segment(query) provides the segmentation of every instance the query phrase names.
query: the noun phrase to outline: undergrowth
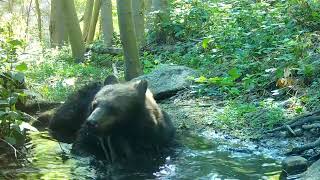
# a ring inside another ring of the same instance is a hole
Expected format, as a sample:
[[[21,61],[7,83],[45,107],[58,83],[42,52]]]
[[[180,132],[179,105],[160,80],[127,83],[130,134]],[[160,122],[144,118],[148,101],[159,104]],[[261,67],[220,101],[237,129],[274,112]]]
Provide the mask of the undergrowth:
[[[320,93],[316,90],[319,86],[320,54],[320,34],[319,30],[320,14],[320,7],[318,1],[300,0],[283,1],[279,0],[269,1],[223,0],[184,0],[171,2],[171,16],[170,21],[154,25],[153,33],[149,34],[150,49],[153,53],[154,59],[160,59],[159,63],[172,63],[185,65],[199,70],[203,76],[193,78],[197,84],[199,93],[203,95],[213,96],[220,95],[229,103],[223,113],[216,118],[231,129],[240,129],[247,126],[253,128],[269,129],[286,121],[290,116],[300,114],[306,111],[312,111],[320,107],[319,102]],[[154,41],[159,29],[167,35],[166,43],[160,45]],[[274,106],[263,106],[267,100],[273,102]],[[252,118],[257,114],[262,113],[263,118]],[[275,104],[289,102],[287,106],[279,106]]]
[[[102,82],[112,70],[103,66],[98,66],[88,60],[86,62],[78,64],[74,63],[69,48],[65,47],[59,50],[55,49],[50,49],[45,52],[43,56],[37,57],[40,58],[36,61],[32,61],[30,65],[30,69],[26,72],[29,79],[28,83],[32,91],[40,93],[38,95],[48,100],[53,101],[64,101],[69,94],[85,84],[92,82]]]
[[[280,0],[264,1],[230,0],[182,0],[180,1],[170,1],[171,11],[170,20],[155,24],[148,34],[147,44],[140,53],[140,59],[144,67],[144,73],[149,73],[160,64],[169,63],[185,65],[198,70],[203,75],[194,78],[199,95],[214,96],[223,96],[224,101],[228,102],[225,111],[215,118],[231,129],[241,129],[241,127],[269,129],[286,121],[291,116],[318,109],[320,96],[319,88],[320,52],[320,41],[319,22],[320,6],[316,1],[302,0],[294,0],[284,1]],[[44,56],[33,62],[32,67],[28,69],[27,74],[30,79],[28,84],[36,91],[49,100],[56,101],[64,100],[68,94],[82,85],[92,81],[100,81],[114,70],[111,67],[115,64],[121,74],[123,74],[123,64],[121,55],[117,56],[93,53],[88,55],[84,64],[73,64],[68,48],[59,51],[49,50],[45,52]],[[165,41],[160,44],[156,40],[158,35],[166,35]],[[92,46],[101,47],[101,42],[97,41]],[[284,106],[278,104],[286,102],[290,105]],[[259,113],[263,114],[258,118],[253,118]],[[117,41],[116,48],[121,42]]]

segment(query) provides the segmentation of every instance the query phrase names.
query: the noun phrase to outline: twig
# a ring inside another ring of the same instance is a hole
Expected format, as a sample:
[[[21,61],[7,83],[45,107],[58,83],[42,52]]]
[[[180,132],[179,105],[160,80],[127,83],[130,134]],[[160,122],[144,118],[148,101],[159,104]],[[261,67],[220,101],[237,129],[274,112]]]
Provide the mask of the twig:
[[[19,154],[23,154],[19,152],[15,147],[5,140],[1,138],[0,139],[2,141],[8,145],[13,149],[16,160],[18,160],[17,153],[18,151]]]
[[[291,128],[295,128],[294,127],[302,125],[306,123],[315,121],[320,120],[320,116],[312,116],[312,114],[311,114],[307,114],[309,115],[301,116],[282,126],[266,132],[269,133],[273,133],[273,132],[287,129],[287,126],[290,126]],[[313,114],[317,114],[319,112],[320,112],[320,111],[316,111],[318,112],[313,113]]]
[[[313,124],[308,125],[304,125],[303,124],[302,129],[307,130],[315,128],[320,128],[320,123],[315,123]]]
[[[24,161],[25,159],[28,163],[32,163],[26,158],[28,157],[24,156],[25,155],[18,150],[11,144],[5,140],[1,138],[0,137],[0,141],[2,141],[12,148],[14,150],[14,154],[17,161],[18,163],[18,160],[17,153],[24,157]]]
[[[200,104],[196,105],[186,104],[178,104],[178,106],[182,106],[195,107],[210,107],[214,105],[212,104]]]
[[[112,63],[112,67],[114,76],[118,79],[119,77],[119,73],[117,69],[116,63]]]
[[[296,134],[289,125],[286,125],[286,127],[290,133],[294,136],[296,136]]]

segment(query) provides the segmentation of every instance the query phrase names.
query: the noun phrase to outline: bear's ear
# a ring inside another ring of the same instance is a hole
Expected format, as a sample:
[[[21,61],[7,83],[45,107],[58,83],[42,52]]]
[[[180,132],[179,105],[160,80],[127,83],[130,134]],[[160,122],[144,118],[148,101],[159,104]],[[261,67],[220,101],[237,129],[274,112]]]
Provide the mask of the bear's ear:
[[[116,76],[114,75],[111,75],[107,76],[107,77],[104,82],[104,85],[108,85],[115,84],[119,83],[119,82]]]
[[[138,90],[139,94],[145,96],[145,94],[147,90],[148,86],[148,82],[145,80],[140,80],[134,83],[134,87]]]

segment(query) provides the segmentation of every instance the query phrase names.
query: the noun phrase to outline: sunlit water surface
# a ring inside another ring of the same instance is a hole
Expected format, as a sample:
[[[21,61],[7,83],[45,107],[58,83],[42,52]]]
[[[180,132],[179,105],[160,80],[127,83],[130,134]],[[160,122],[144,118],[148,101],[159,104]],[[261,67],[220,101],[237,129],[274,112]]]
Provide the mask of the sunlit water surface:
[[[255,180],[260,179],[278,179],[280,172],[280,167],[279,162],[281,158],[274,155],[276,153],[269,149],[261,149],[251,143],[244,143],[240,141],[223,137],[213,132],[206,132],[199,134],[179,134],[177,137],[179,146],[175,147],[171,155],[164,158],[161,164],[155,168],[143,167],[136,170],[132,170],[112,167],[90,157],[77,157],[70,155],[70,151],[71,145],[68,144],[58,143],[50,138],[46,131],[39,133],[34,133],[30,134],[31,141],[28,145],[30,146],[31,152],[29,156],[32,165],[23,168],[9,169],[1,169],[7,174],[11,174],[17,179],[80,179],[128,179],[132,180],[137,179],[231,179]]]

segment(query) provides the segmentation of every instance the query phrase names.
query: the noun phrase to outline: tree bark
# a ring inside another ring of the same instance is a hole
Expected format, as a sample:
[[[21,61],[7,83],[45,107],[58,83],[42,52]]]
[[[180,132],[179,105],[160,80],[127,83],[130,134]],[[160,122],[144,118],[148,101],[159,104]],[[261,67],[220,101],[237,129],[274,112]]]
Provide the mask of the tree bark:
[[[110,0],[103,0],[102,2],[101,9],[102,27],[103,31],[103,35],[104,43],[106,47],[110,47],[112,44],[113,33],[114,31],[113,27],[112,10],[112,1]]]
[[[140,47],[144,44],[145,26],[144,20],[145,16],[145,1],[143,0],[134,0],[132,4],[133,15],[135,30],[138,46],[139,47]]]
[[[51,47],[56,47],[56,46],[60,47],[65,44],[68,40],[68,35],[65,23],[66,19],[64,19],[63,11],[62,6],[62,1],[60,0],[52,0],[51,3],[50,25],[49,27],[50,35],[50,39]]]
[[[85,11],[83,18],[83,30],[82,28],[83,33],[82,38],[83,36],[84,41],[86,41],[88,34],[90,26],[90,23],[91,21],[93,8],[94,0],[87,0],[86,4]]]
[[[145,22],[145,28],[147,33],[148,33],[152,26],[152,20],[151,22],[152,16],[152,0],[145,0],[145,17],[146,15]]]
[[[138,76],[142,73],[141,68],[141,66],[139,60],[138,50],[135,33],[133,20],[132,13],[132,0],[117,0],[117,9],[119,22],[120,36],[123,47],[125,63],[125,79],[128,81]]]
[[[26,20],[26,24],[25,28],[26,26],[25,33],[25,40],[27,40],[29,32],[29,26],[30,18],[30,14],[32,6],[32,0],[30,0],[29,4],[27,8],[26,17],[27,15]]]
[[[70,44],[71,44],[72,54],[76,61],[77,62],[82,62],[84,59],[85,48],[82,36],[81,30],[76,12],[75,6],[74,4],[74,0],[60,0],[63,4],[63,9],[66,26],[68,32]]]
[[[93,13],[91,18],[89,31],[88,33],[88,37],[86,41],[86,42],[91,43],[93,41],[95,33],[97,23],[98,19],[101,6],[101,0],[95,0],[94,5]]]
[[[168,4],[168,0],[152,0],[152,11],[154,12],[158,12],[155,17],[155,24],[160,24],[160,23],[169,21],[169,15]],[[156,41],[160,42],[164,42],[166,39],[166,35],[163,29],[160,26],[160,30],[159,28],[157,36],[156,38]]]
[[[39,0],[35,0],[35,4],[37,17],[38,25],[38,29],[39,33],[38,31],[39,34],[38,34],[40,42],[42,42],[42,25],[41,16],[41,12],[39,2]]]

